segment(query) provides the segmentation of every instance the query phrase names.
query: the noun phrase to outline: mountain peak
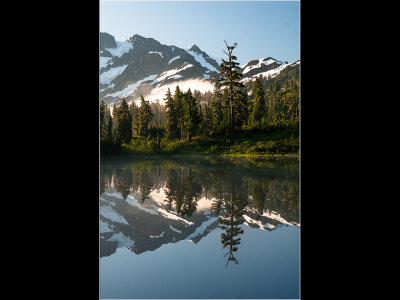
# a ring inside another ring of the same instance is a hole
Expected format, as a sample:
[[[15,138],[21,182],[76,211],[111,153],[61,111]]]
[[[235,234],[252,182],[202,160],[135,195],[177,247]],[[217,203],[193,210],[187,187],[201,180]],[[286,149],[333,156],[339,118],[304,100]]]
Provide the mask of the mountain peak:
[[[158,41],[152,38],[147,38],[142,36],[138,34],[135,34],[127,40],[127,42],[132,43],[145,44],[150,47],[156,47],[162,45]]]
[[[189,51],[191,51],[201,54],[202,52],[199,47],[195,44],[193,45],[189,48]]]
[[[128,41],[126,42],[133,42],[137,40],[141,40],[145,39],[144,37],[137,34],[135,34],[126,40]]]
[[[272,60],[277,61],[276,59],[271,57],[266,57],[268,58],[263,58],[262,61]]]

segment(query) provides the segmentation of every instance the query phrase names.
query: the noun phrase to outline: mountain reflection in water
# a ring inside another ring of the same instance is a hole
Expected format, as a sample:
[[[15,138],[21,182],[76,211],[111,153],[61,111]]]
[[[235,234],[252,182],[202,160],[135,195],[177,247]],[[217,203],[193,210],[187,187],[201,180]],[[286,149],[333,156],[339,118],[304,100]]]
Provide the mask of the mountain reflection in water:
[[[222,230],[220,242],[226,250],[226,266],[231,262],[239,263],[235,255],[247,226],[263,230],[270,231],[282,226],[299,226],[299,198],[298,159],[232,158],[160,158],[142,159],[125,163],[101,163],[100,174],[100,257],[113,255],[119,247],[126,247],[136,254],[155,250],[164,244],[186,240],[197,243],[210,232],[218,227]]]

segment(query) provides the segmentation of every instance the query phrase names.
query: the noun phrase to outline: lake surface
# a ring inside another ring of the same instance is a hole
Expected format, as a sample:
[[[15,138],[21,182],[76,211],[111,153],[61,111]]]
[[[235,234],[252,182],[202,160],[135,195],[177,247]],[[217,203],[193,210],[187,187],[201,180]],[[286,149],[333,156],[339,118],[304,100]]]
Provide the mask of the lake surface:
[[[129,161],[102,162],[100,166],[100,295],[101,299],[174,298],[212,298],[299,299],[299,237],[300,233],[299,210],[299,166],[297,158],[269,158],[177,157],[169,158],[153,157]]]

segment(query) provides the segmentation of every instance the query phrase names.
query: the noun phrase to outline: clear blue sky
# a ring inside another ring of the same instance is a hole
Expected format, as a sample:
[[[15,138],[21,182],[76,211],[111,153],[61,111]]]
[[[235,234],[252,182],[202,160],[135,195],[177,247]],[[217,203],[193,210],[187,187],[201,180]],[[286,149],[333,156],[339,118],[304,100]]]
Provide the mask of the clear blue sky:
[[[300,59],[300,1],[221,1],[187,1],[160,2],[150,1],[100,1],[100,31],[110,33],[119,41],[124,41],[133,35],[138,34],[145,37],[151,37],[166,45],[175,45],[182,48],[187,48],[194,44],[211,56],[224,57],[225,40],[230,44],[237,42],[238,46],[234,53],[238,58],[240,64],[246,63],[250,60],[271,56],[279,60],[292,62]]]

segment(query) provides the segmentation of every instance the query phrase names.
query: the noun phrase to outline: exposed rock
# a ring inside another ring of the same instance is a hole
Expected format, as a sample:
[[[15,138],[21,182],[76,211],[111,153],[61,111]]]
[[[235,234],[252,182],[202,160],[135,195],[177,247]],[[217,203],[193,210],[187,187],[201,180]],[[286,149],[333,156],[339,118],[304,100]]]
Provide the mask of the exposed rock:
[[[117,48],[117,45],[114,36],[113,36],[109,34],[104,32],[100,32],[100,50],[103,50],[107,48]]]

